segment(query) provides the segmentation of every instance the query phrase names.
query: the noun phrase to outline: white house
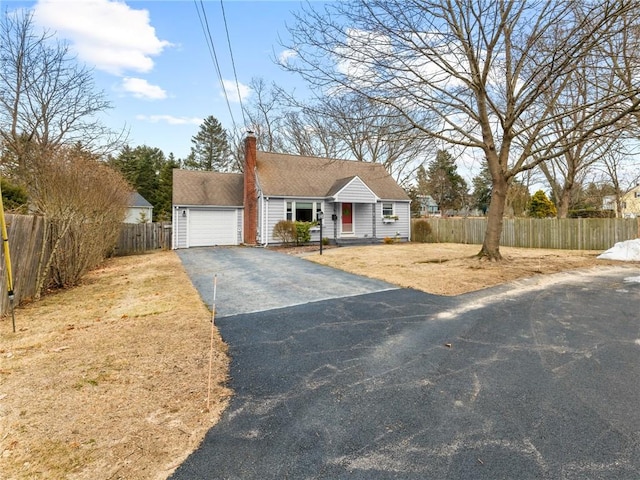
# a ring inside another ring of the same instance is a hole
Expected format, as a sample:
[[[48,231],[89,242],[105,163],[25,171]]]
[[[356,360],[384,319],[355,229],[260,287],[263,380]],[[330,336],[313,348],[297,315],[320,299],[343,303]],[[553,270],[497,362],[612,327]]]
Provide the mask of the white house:
[[[146,223],[152,221],[153,207],[151,203],[149,202],[137,192],[133,192],[130,197],[129,204],[124,221],[124,223]]]
[[[381,164],[262,152],[256,150],[256,138],[251,135],[246,139],[244,174],[221,173],[201,171],[174,170],[173,187],[173,248],[185,248],[197,246],[250,244],[267,245],[280,242],[273,235],[273,228],[281,220],[318,221],[320,212],[324,215],[322,236],[337,242],[380,241],[388,236],[407,241],[410,237],[410,200],[406,193],[389,174]],[[320,241],[319,231],[313,231],[312,241]]]

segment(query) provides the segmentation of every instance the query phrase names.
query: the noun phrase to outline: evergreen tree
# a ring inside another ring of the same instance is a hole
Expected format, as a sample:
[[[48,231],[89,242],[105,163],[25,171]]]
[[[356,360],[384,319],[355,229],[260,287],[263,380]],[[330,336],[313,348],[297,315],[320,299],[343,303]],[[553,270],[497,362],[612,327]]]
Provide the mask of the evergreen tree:
[[[179,168],[180,168],[180,163],[171,152],[167,160],[160,169],[158,191],[156,198],[158,203],[154,205],[154,211],[157,221],[169,221],[171,218],[172,196],[172,190],[173,170]]]
[[[190,156],[185,161],[185,167],[194,170],[204,170],[211,171],[226,172],[234,170],[231,158],[227,133],[222,127],[219,121],[213,116],[208,116],[204,121],[196,135],[191,138],[192,144]]]
[[[555,217],[557,212],[554,204],[546,195],[542,190],[538,190],[531,199],[529,206],[529,216],[536,218],[542,218]]]
[[[154,219],[161,211],[162,194],[160,192],[160,185],[159,176],[166,162],[164,154],[160,149],[143,145],[132,149],[126,145],[117,157],[110,160],[110,164],[115,168],[121,172],[124,177],[137,192],[153,205],[154,209]]]
[[[490,203],[492,190],[492,179],[488,167],[484,166],[478,175],[472,179],[473,189],[472,200],[473,204],[472,206],[482,211],[483,215],[487,212]]]
[[[440,211],[444,212],[451,209],[456,210],[464,206],[467,194],[467,185],[463,178],[457,172],[457,167],[453,158],[446,150],[440,150],[433,161],[429,163],[427,174],[427,182],[429,193],[439,206]]]

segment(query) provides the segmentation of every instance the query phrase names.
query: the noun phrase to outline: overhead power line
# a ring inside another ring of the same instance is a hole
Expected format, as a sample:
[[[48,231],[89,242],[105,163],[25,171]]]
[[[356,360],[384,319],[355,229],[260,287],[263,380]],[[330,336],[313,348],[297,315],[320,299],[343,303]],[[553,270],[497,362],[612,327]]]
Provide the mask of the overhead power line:
[[[194,0],[194,1],[200,22],[211,57],[213,61],[219,82],[225,98],[228,110],[230,114],[234,130],[237,129],[237,125],[235,121],[223,80],[219,63],[210,29],[203,2],[204,1],[200,0],[200,8],[198,5],[198,0]]]
[[[226,16],[224,8],[223,0],[220,0],[220,2],[227,40],[234,76],[235,83],[238,95],[238,99],[241,109],[243,120],[245,127],[247,124],[244,106],[242,100],[238,78],[231,43],[227,22]]]

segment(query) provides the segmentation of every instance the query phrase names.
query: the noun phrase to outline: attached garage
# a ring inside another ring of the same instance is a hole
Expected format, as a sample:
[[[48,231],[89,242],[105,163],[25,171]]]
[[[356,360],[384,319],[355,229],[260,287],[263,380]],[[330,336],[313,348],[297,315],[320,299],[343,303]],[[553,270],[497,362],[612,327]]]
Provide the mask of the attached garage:
[[[175,169],[173,177],[173,225],[172,248],[182,248],[231,245],[239,245],[243,239],[243,174],[227,174],[205,171],[188,171]]]
[[[238,212],[236,209],[222,210],[208,210],[190,209],[188,213],[188,221],[187,242],[189,247],[224,245],[238,245]]]

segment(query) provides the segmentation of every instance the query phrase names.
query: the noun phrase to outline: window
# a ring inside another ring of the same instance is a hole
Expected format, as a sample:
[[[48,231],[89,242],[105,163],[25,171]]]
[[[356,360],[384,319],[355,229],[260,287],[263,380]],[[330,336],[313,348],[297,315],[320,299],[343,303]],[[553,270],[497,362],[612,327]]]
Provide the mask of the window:
[[[303,222],[312,222],[314,217],[314,213],[313,202],[295,202],[295,220]]]
[[[291,220],[305,222],[312,222],[317,219],[317,215],[322,209],[322,202],[313,202],[291,201],[286,203],[286,219]]]
[[[389,216],[393,216],[394,214],[393,207],[393,203],[383,203],[382,206],[382,213],[383,217]]]

